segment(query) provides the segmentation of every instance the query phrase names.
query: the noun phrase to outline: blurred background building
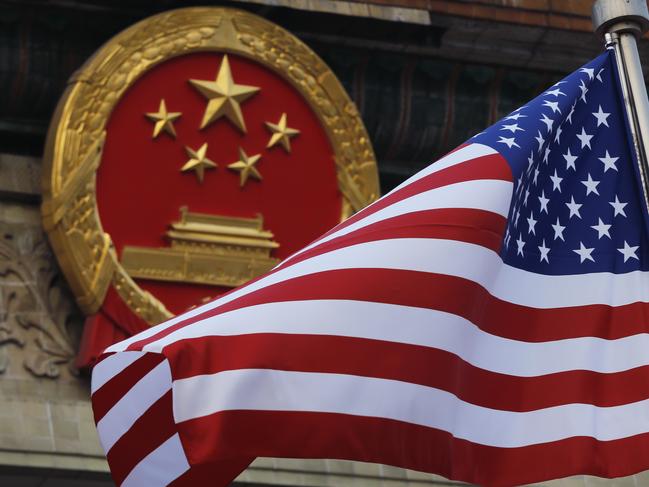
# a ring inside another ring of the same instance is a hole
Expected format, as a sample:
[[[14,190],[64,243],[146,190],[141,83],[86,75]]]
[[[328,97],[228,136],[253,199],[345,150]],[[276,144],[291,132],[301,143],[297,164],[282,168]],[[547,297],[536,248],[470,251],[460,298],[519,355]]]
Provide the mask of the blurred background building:
[[[112,486],[90,411],[88,378],[74,370],[74,361],[83,322],[47,243],[40,217],[41,160],[48,124],[67,81],[90,55],[116,33],[151,14],[191,4],[178,0],[1,0],[0,13],[0,486]],[[336,73],[360,111],[378,159],[382,190],[386,191],[539,93],[542,89],[595,56],[603,46],[593,33],[590,20],[591,0],[277,0],[195,1],[191,5],[219,5],[248,10],[286,28],[315,50]],[[238,479],[242,486],[385,486],[448,485],[452,483],[433,476],[383,466],[340,461],[259,459]],[[649,475],[643,474],[613,482],[583,477],[546,484],[572,486],[649,486]],[[649,42],[640,42],[641,58],[649,61]]]

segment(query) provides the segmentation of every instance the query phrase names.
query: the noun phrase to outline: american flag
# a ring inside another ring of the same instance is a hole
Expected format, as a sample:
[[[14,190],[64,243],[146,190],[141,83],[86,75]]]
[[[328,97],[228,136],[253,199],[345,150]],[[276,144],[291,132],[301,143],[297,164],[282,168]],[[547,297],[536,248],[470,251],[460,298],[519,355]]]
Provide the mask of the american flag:
[[[110,347],[92,373],[92,399],[98,431],[116,482],[120,486],[226,485],[255,457],[337,458],[381,463],[441,474],[446,477],[489,486],[521,484],[580,473],[611,477],[627,475],[649,468],[649,290],[646,215],[612,53],[608,51],[300,251],[266,275],[214,301]]]

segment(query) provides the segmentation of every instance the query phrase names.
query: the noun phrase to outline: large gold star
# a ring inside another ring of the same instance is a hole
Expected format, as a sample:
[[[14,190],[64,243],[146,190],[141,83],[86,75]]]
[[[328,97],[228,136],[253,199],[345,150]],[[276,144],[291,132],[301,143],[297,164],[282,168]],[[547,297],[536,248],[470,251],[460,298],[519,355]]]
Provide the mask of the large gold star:
[[[158,112],[145,114],[151,121],[155,122],[153,133],[154,140],[163,131],[175,138],[176,134],[173,124],[174,121],[181,116],[181,112],[167,112],[166,104],[164,99],[160,99]]]
[[[279,123],[275,124],[269,122],[265,122],[266,126],[270,130],[272,134],[267,146],[267,148],[271,148],[279,142],[287,153],[291,153],[290,138],[298,135],[301,131],[287,126],[287,113],[282,113]]]
[[[204,179],[204,171],[207,169],[217,168],[217,164],[207,158],[206,155],[208,144],[204,143],[198,150],[194,150],[189,147],[185,147],[187,154],[190,158],[181,169],[181,173],[192,170],[194,171],[200,183],[202,183]]]
[[[240,172],[240,186],[243,187],[250,176],[251,176],[258,180],[262,180],[262,176],[254,165],[257,163],[261,156],[261,154],[257,154],[249,157],[240,146],[239,151],[240,160],[228,165],[228,168]]]
[[[189,82],[208,100],[200,127],[202,129],[211,123],[224,116],[228,119],[240,130],[246,134],[246,128],[240,105],[244,101],[258,92],[261,88],[252,86],[235,84],[232,75],[227,55],[224,56],[215,81],[189,79]]]

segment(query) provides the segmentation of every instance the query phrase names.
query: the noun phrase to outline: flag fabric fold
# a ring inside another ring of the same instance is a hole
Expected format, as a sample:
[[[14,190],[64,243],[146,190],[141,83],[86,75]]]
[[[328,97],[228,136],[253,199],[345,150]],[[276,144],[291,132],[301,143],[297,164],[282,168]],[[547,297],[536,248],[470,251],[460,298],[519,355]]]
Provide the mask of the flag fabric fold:
[[[489,486],[514,485],[579,474],[619,477],[649,468],[649,263],[647,252],[646,215],[612,52],[606,52],[275,267],[270,273],[215,300],[108,348],[92,372],[92,400],[98,432],[118,486],[226,485],[256,457],[331,458],[376,462],[440,474],[446,477]]]

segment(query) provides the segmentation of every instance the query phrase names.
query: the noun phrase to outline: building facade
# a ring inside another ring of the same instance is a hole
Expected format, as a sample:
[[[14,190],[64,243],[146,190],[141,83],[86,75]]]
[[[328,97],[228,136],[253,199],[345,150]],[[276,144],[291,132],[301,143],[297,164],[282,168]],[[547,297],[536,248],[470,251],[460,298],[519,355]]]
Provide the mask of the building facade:
[[[42,159],[47,129],[56,104],[67,83],[84,61],[114,34],[153,14],[188,5],[180,0],[149,1],[141,0],[0,1],[0,137],[0,486],[112,486],[104,456],[98,442],[89,401],[89,377],[77,367],[77,353],[81,345],[84,319],[60,270],[43,229],[41,213]],[[441,0],[246,0],[237,1],[199,1],[192,4],[232,7],[250,11],[287,29],[312,48],[331,67],[359,109],[377,157],[382,191],[386,191],[540,92],[544,88],[595,56],[601,49],[601,43],[592,32],[589,18],[592,1],[508,0],[445,1]],[[257,459],[236,481],[245,486],[414,486],[455,484],[439,477],[386,466],[330,460]],[[549,486],[649,486],[649,473],[611,481],[582,477],[543,483]],[[641,41],[641,57],[649,60],[649,43]]]

